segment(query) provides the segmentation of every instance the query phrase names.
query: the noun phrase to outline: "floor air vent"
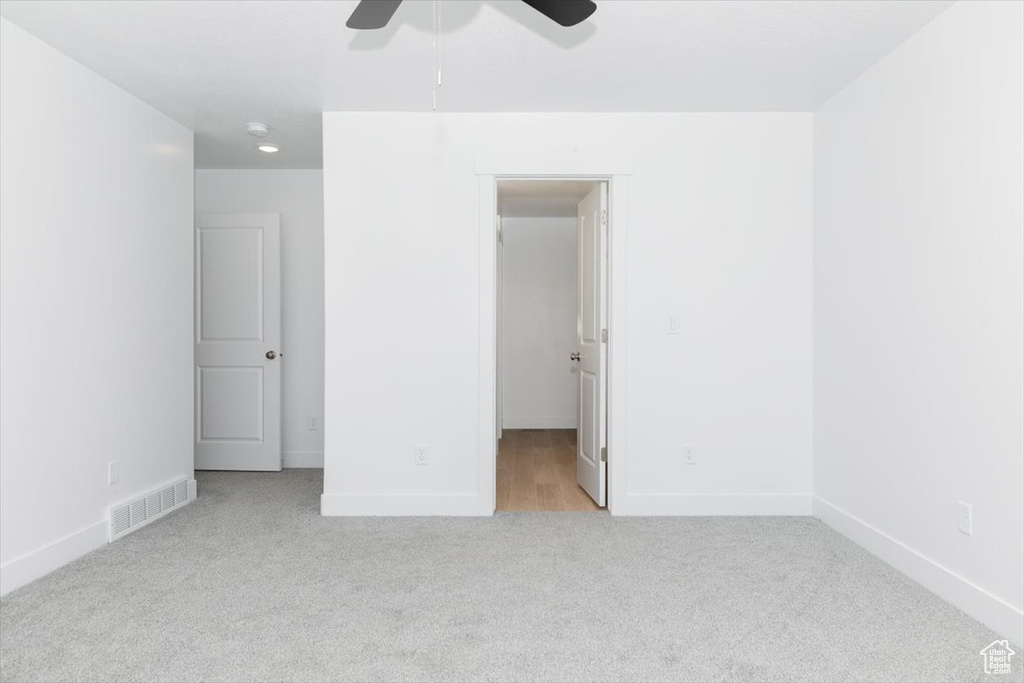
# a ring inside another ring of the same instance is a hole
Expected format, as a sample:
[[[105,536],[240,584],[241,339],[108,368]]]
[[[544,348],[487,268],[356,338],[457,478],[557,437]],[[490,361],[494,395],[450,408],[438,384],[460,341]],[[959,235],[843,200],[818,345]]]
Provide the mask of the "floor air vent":
[[[110,541],[115,540],[163,516],[172,510],[188,503],[188,481],[184,479],[127,502],[112,507],[110,511]]]

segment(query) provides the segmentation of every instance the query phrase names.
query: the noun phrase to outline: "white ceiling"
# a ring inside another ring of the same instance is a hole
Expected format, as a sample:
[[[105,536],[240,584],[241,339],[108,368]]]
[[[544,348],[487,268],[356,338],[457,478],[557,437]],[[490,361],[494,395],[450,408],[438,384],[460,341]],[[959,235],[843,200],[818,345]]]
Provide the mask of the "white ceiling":
[[[950,1],[894,0],[777,1],[769,0],[670,1],[664,0],[597,0],[598,11],[576,28],[561,28],[518,0],[442,0],[440,50],[443,85],[438,91],[438,111],[811,111],[947,7]],[[344,27],[356,0],[196,1],[2,0],[1,14],[196,132],[196,166],[203,168],[305,168],[321,166],[321,111],[340,110],[430,111],[433,85],[432,1],[406,0],[385,30],[358,33]],[[243,126],[251,120],[267,122],[283,150],[275,155],[257,155]]]
[[[595,185],[594,181],[512,179],[514,180],[499,180],[497,184],[497,206],[499,215],[506,217],[575,217],[577,213],[577,205]]]

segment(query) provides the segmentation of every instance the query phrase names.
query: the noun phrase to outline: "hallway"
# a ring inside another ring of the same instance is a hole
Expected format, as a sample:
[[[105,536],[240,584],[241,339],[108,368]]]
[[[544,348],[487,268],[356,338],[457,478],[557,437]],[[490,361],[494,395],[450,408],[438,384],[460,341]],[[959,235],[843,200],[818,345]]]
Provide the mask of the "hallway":
[[[497,460],[497,511],[596,511],[601,510],[576,482],[576,430],[504,430],[499,445]]]

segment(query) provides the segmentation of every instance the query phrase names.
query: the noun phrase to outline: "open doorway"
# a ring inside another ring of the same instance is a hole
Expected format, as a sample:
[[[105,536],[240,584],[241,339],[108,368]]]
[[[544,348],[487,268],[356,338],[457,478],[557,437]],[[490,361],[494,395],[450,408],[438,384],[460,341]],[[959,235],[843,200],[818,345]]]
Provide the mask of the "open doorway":
[[[527,511],[597,511],[607,503],[607,335],[607,182],[599,180],[537,179],[506,179],[497,181],[497,239],[496,431],[498,438],[496,465],[496,509]]]

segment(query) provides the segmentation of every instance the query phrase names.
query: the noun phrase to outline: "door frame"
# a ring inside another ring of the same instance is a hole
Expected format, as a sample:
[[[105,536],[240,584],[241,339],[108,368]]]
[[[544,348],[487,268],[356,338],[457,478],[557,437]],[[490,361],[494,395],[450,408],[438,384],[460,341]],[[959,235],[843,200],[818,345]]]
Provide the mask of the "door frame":
[[[497,181],[508,179],[547,179],[603,181],[608,183],[608,237],[607,277],[608,333],[607,366],[607,509],[613,515],[618,501],[626,496],[627,434],[626,411],[626,292],[628,180],[632,172],[631,154],[615,152],[561,152],[483,151],[477,153],[476,166],[479,194],[479,352],[478,487],[481,515],[492,515],[496,507],[496,473],[497,441],[496,417],[497,359],[497,234],[495,218],[497,214]]]

